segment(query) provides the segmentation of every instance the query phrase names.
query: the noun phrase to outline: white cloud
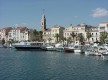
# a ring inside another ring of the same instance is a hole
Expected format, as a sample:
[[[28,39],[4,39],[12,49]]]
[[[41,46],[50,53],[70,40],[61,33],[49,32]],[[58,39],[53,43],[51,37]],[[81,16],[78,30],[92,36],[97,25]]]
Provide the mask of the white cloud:
[[[99,18],[97,17],[101,17],[108,16],[108,10],[104,8],[97,8],[94,10],[93,11],[92,17]]]
[[[74,16],[74,18],[78,18],[78,16]]]

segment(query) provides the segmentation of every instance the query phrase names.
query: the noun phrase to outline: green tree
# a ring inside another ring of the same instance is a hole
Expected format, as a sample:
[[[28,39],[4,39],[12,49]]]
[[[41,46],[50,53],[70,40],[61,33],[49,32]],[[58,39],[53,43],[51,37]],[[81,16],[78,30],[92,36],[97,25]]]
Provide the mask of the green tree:
[[[74,42],[74,39],[76,36],[74,32],[73,32],[70,34],[73,39]]]
[[[35,36],[39,34],[37,30],[35,29],[34,28],[33,33]]]
[[[84,41],[84,37],[82,33],[79,33],[78,35],[78,39],[80,43]]]
[[[92,36],[90,32],[88,32],[87,31],[86,36],[89,43],[89,40]]]
[[[71,43],[71,37],[68,37],[67,40],[68,43]]]
[[[56,40],[57,44],[59,42],[59,38],[60,36],[57,32],[55,35]]]

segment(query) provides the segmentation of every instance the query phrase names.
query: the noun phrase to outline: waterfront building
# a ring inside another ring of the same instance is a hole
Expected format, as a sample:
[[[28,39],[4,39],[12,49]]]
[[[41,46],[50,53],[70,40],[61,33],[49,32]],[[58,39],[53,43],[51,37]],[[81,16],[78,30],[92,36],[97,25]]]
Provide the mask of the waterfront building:
[[[46,43],[50,43],[52,39],[51,36],[51,29],[49,28],[47,29],[45,30],[47,31],[43,31],[43,39]]]
[[[16,27],[11,30],[10,31],[8,35],[8,40],[19,41],[28,41],[28,28],[23,26],[18,26]]]
[[[83,35],[85,43],[86,41],[87,43],[87,32],[88,32],[93,36],[89,38],[91,39],[88,41],[93,42],[94,42],[98,40],[99,40],[99,38],[98,27],[96,27],[84,24],[83,22],[82,24],[80,24],[76,26],[72,26],[72,25],[69,27],[65,28],[65,30],[63,32],[64,37],[67,39],[70,37],[72,40],[72,35],[71,37],[72,31],[75,35],[76,40],[75,38],[74,41],[77,41],[77,35],[81,33]]]
[[[63,35],[67,40],[70,36],[71,38],[71,33],[74,32],[73,26],[71,24],[70,27],[65,28],[63,31]]]
[[[60,38],[63,37],[63,33],[64,27],[62,27],[59,25],[54,25],[54,26],[48,29],[45,30],[47,31],[43,31],[43,40],[47,43],[56,43],[57,42],[56,35],[60,36],[58,37],[60,42]]]
[[[2,28],[0,31],[0,42],[3,38],[5,41],[8,41],[8,34],[11,29],[12,31],[12,27],[5,27],[7,28]]]
[[[63,31],[65,28],[59,25],[54,25],[51,29],[51,33],[52,43],[56,43],[57,41],[57,34],[58,36],[58,40],[60,43],[60,39],[63,38]]]
[[[91,33],[91,37],[89,41],[92,43],[100,40],[99,35],[100,35],[98,30],[99,28],[98,27],[94,27],[94,26],[90,28],[89,31]]]
[[[89,28],[86,24],[82,23],[84,24],[80,24],[76,26],[71,26],[67,28],[65,28],[64,32],[64,36],[67,40],[69,37],[73,37],[71,36],[72,32],[76,35],[75,37],[77,37],[77,35],[81,33],[86,40],[86,32]],[[76,39],[75,38],[75,40],[76,40]]]

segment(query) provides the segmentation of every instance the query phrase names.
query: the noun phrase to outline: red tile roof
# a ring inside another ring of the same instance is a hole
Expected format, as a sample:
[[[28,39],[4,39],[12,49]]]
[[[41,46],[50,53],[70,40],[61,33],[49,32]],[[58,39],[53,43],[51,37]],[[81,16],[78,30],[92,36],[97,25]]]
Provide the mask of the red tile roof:
[[[14,29],[18,30],[27,29],[27,27],[22,26],[18,26]]]

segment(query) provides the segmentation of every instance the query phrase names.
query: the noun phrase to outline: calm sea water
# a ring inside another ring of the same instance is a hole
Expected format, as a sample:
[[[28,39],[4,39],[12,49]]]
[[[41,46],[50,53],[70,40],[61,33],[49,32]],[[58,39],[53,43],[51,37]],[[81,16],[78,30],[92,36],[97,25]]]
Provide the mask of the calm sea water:
[[[17,51],[13,49],[4,48],[6,49],[0,48],[0,80],[108,80],[108,61],[103,61],[101,57],[88,56],[70,53],[58,52],[39,51]]]

